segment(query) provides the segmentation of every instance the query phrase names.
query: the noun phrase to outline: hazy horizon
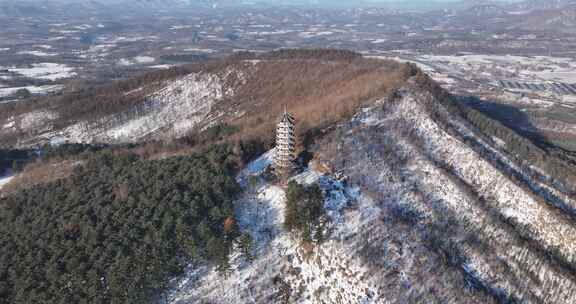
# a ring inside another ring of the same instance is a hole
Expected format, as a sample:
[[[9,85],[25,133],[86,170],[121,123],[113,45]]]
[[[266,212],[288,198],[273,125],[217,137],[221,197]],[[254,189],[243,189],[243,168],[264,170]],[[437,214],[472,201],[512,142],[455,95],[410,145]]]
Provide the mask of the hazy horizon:
[[[420,9],[438,9],[450,7],[453,5],[457,6],[472,1],[470,0],[289,0],[258,0],[249,2],[274,4],[316,6],[328,8],[333,7],[353,7],[376,6],[399,8]],[[494,2],[507,3],[521,2],[525,0],[493,0]],[[217,2],[219,0],[204,0],[206,1]]]
[[[82,3],[89,5],[105,4],[106,7],[121,7],[125,4],[137,4],[136,8],[132,5],[126,7],[130,7],[139,11],[157,7],[173,8],[191,6],[199,6],[218,8],[250,7],[254,8],[276,6],[292,6],[305,8],[338,9],[377,7],[402,10],[417,11],[428,11],[448,9],[457,9],[467,7],[466,3],[469,3],[475,0],[0,0],[0,5],[7,5],[8,8],[13,7],[20,7],[32,4],[35,6],[46,7],[50,6],[50,3],[70,4],[77,6]],[[525,0],[487,0],[499,3],[507,3],[520,2]]]

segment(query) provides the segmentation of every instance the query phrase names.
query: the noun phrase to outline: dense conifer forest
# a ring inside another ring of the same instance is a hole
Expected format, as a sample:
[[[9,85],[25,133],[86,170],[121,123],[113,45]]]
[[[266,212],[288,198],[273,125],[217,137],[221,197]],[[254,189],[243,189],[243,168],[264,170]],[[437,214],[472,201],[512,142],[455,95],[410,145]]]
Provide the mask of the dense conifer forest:
[[[223,145],[212,148],[201,154],[158,160],[143,160],[129,153],[111,152],[107,150],[93,153],[85,165],[78,167],[70,178],[36,186],[10,195],[0,200],[0,303],[145,303],[158,296],[169,278],[181,272],[185,260],[214,262],[224,272],[228,266],[227,255],[238,232],[233,217],[233,200],[239,189],[231,171],[231,147]]]
[[[306,242],[321,242],[323,238],[323,234],[325,219],[324,201],[321,189],[317,183],[310,186],[304,186],[293,181],[288,184],[286,195],[286,199],[285,220],[284,225],[287,230],[301,235],[302,240]]]

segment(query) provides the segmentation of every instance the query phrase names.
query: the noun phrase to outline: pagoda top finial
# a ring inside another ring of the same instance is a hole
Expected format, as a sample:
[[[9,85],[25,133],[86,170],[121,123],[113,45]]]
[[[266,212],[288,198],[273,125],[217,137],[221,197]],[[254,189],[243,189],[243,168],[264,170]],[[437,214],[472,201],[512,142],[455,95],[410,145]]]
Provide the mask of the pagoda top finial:
[[[288,122],[293,124],[294,123],[294,119],[291,114],[287,111],[287,106],[285,103],[284,108],[284,112],[281,117],[281,122]]]

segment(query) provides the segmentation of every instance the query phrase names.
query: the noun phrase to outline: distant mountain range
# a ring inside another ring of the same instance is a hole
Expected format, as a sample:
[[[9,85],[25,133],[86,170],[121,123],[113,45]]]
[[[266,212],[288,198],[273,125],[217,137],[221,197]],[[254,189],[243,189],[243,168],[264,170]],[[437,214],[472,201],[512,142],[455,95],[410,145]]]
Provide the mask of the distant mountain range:
[[[518,9],[560,9],[568,7],[572,7],[576,6],[576,0],[527,0],[525,1],[513,4],[511,6]]]
[[[161,11],[177,11],[184,8],[189,9],[204,9],[217,7],[218,2],[211,0],[122,0],[118,1],[104,0],[83,0],[79,1],[59,0],[45,0],[41,1],[23,0],[0,0],[0,16],[12,17],[25,16],[75,15],[98,14],[100,15],[121,14],[146,14]]]
[[[64,0],[43,0],[39,1],[29,0],[0,0],[0,15],[11,17],[18,16],[31,16],[61,14],[83,14],[87,13],[108,14],[112,12],[125,14],[161,11],[180,11],[184,9],[214,9],[239,6],[250,7],[262,7],[278,5],[293,6],[338,7],[384,6],[397,8],[414,9],[424,9],[428,10],[450,8],[493,7],[497,6],[507,10],[557,9],[576,5],[576,0],[528,0],[512,4],[496,0],[479,0],[463,1],[459,3],[435,1],[385,1],[363,0],[356,1],[342,0],[217,0],[120,0],[116,1],[108,0],[82,0],[78,1]]]
[[[282,6],[338,7],[343,8],[352,4],[347,0],[250,0],[88,0],[73,1],[69,0],[0,0],[0,17],[7,18],[22,17],[91,16],[103,16],[107,18],[119,15],[123,16],[138,15],[147,16],[166,14],[175,16],[195,14],[205,12],[230,9],[237,7],[243,7],[247,9],[263,9],[267,7]],[[471,17],[478,22],[483,23],[492,18],[499,18],[500,22],[504,22],[508,28],[515,28],[529,30],[559,30],[569,32],[576,30],[576,0],[529,0],[513,3],[494,0],[472,0],[459,2],[419,1],[413,2],[409,5],[402,1],[385,2],[387,6],[409,10],[417,8],[449,12],[458,16],[461,21]],[[353,3],[355,7],[384,5],[382,1],[361,0]]]

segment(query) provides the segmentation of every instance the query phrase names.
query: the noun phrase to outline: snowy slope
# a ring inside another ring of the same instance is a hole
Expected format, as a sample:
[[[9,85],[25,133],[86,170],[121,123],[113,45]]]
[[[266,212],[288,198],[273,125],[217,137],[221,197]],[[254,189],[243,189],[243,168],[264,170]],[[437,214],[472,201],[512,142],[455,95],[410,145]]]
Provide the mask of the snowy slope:
[[[315,153],[334,172],[344,172],[346,182],[308,168],[292,178],[302,184],[319,183],[324,191],[325,203],[330,219],[328,240],[317,246],[304,245],[283,231],[284,189],[266,182],[262,174],[271,162],[273,151],[266,153],[239,174],[238,180],[247,191],[236,204],[237,219],[242,231],[252,234],[256,245],[254,262],[245,262],[236,252],[232,256],[235,268],[228,277],[222,277],[210,267],[191,266],[185,276],[176,279],[168,295],[169,303],[197,303],[204,301],[219,303],[281,303],[282,294],[288,294],[290,303],[497,303],[516,301],[524,303],[576,303],[576,277],[572,267],[576,262],[576,225],[571,218],[576,201],[552,185],[538,168],[519,166],[499,149],[499,141],[481,136],[466,121],[448,111],[427,91],[409,86],[394,100],[383,99],[357,113],[350,121],[342,122],[332,134],[323,139]],[[257,177],[257,186],[249,180]]]
[[[242,230],[251,234],[254,238],[256,259],[252,264],[237,259],[235,264],[236,269],[227,279],[220,276],[215,270],[191,267],[186,274],[169,294],[168,298],[170,303],[196,303],[200,298],[221,303],[264,303],[269,299],[274,299],[280,286],[273,286],[272,281],[280,273],[291,273],[282,279],[293,288],[298,287],[298,296],[293,297],[299,303],[316,303],[320,299],[333,303],[342,298],[347,299],[346,303],[376,303],[370,299],[377,295],[368,283],[362,281],[361,274],[366,271],[358,263],[346,258],[346,253],[349,249],[341,243],[342,238],[352,235],[362,228],[363,222],[376,216],[369,207],[372,203],[368,198],[362,198],[356,188],[346,187],[343,183],[309,168],[292,179],[303,184],[319,183],[325,194],[325,206],[332,223],[334,238],[315,250],[309,257],[298,242],[282,229],[285,196],[284,189],[266,182],[261,178],[255,189],[247,188],[246,195],[237,202],[237,219]],[[272,160],[273,150],[249,165],[238,177],[240,183],[247,187],[247,180],[252,176],[259,177]],[[345,225],[346,220],[342,217],[344,208],[357,201],[361,209],[349,215],[349,226]],[[335,269],[331,275],[323,275],[326,269]],[[329,291],[325,286],[334,286]]]
[[[119,113],[110,117],[105,117],[95,121],[78,123],[62,131],[60,135],[72,142],[92,142],[96,141],[119,142],[134,142],[160,131],[169,132],[174,135],[181,136],[191,129],[210,114],[212,106],[226,96],[230,96],[234,92],[226,91],[223,84],[225,80],[216,75],[200,73],[185,76],[175,81],[170,82],[164,87],[147,97],[145,103],[127,113]]]
[[[229,84],[231,79],[243,81],[243,70],[230,68],[223,72],[215,74],[205,72],[193,73],[151,87],[159,87],[158,89],[142,97],[142,101],[132,108],[112,115],[96,117],[90,120],[79,121],[61,129],[55,129],[55,122],[58,118],[58,114],[47,110],[40,110],[19,115],[8,119],[8,123],[0,127],[0,135],[13,133],[26,134],[27,136],[21,135],[20,147],[27,147],[45,143],[60,143],[64,142],[79,143],[120,143],[135,142],[149,139],[181,137],[189,132],[201,123],[208,126],[219,114],[212,110],[214,105],[234,95],[234,91]],[[141,88],[125,93],[127,95],[150,91],[150,88]]]
[[[532,178],[530,174],[517,166],[496,149],[497,145],[482,140],[465,122],[444,110],[429,94],[410,88],[399,101],[386,103],[383,111],[380,106],[368,109],[358,115],[345,129],[356,131],[346,135],[337,154],[346,156],[347,165],[341,168],[366,191],[374,192],[390,209],[408,205],[417,216],[413,218],[423,230],[426,237],[438,230],[442,233],[442,241],[456,259],[458,267],[488,294],[495,298],[519,299],[523,302],[570,303],[576,301],[575,282],[572,272],[564,266],[563,262],[574,263],[576,244],[573,234],[576,227],[560,207],[575,205],[573,200],[551,186]],[[515,182],[509,177],[512,171],[521,177]],[[438,110],[434,116],[430,114],[430,104]],[[480,148],[472,149],[471,141]],[[332,161],[339,163],[341,156]],[[364,157],[366,162],[356,161]]]

